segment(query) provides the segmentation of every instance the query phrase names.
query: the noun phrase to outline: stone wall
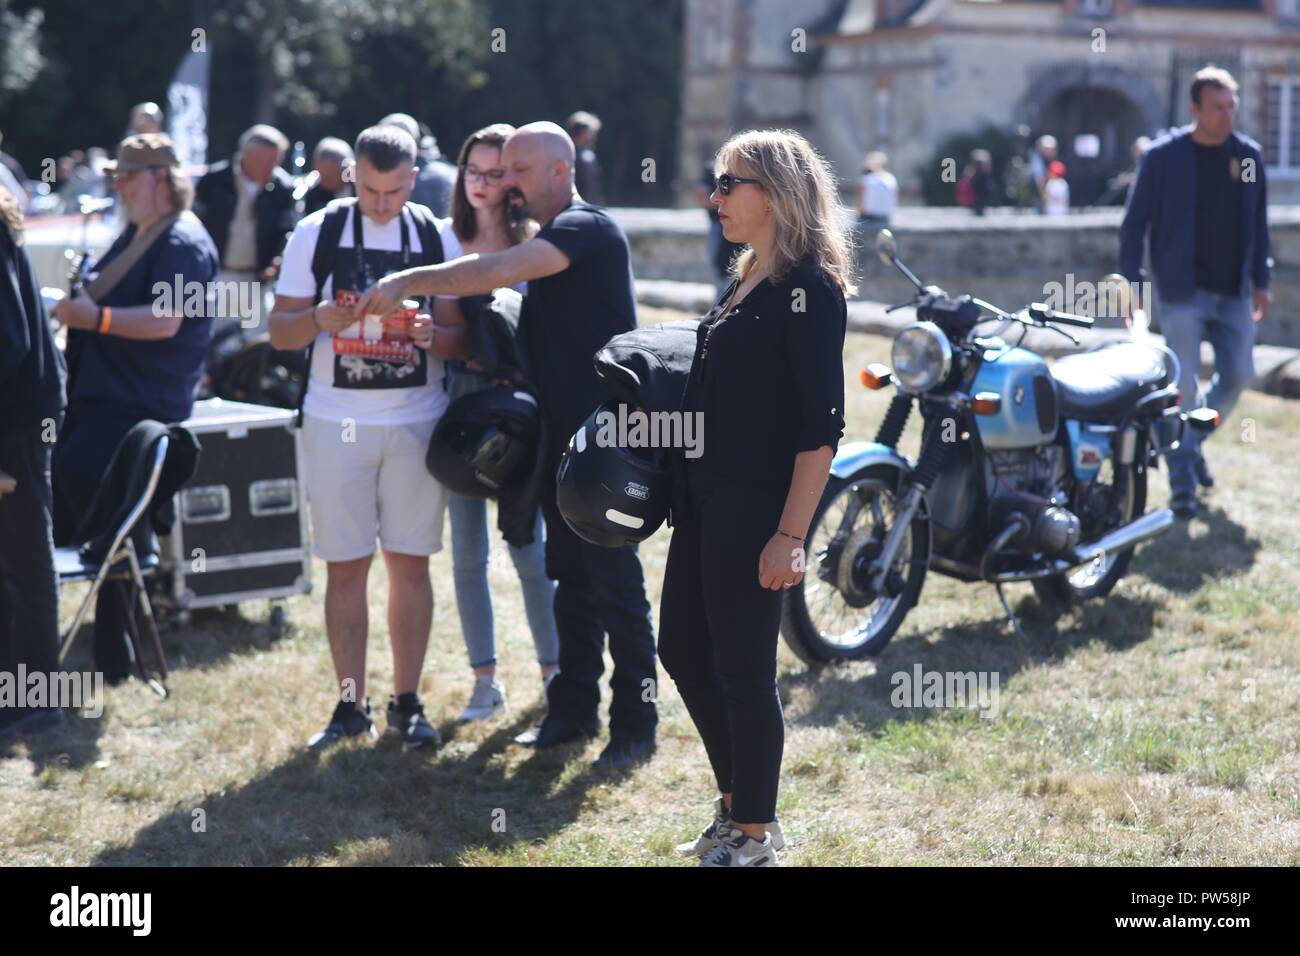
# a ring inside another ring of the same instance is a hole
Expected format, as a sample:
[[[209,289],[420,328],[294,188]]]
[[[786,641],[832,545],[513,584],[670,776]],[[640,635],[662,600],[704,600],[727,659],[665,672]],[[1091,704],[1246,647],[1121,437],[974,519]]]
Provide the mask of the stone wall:
[[[1047,298],[1050,282],[1075,287],[1117,270],[1119,209],[1077,213],[1058,220],[995,211],[979,219],[964,210],[905,208],[900,210],[894,228],[902,257],[923,280],[943,286],[951,293],[969,292],[1007,309]],[[712,282],[706,249],[707,219],[699,210],[614,210],[629,235],[637,278]],[[1269,208],[1274,260],[1273,311],[1258,331],[1261,344],[1300,346],[1300,206],[1277,206]],[[860,298],[893,303],[907,298],[910,287],[903,278],[877,261],[867,248],[859,258]]]

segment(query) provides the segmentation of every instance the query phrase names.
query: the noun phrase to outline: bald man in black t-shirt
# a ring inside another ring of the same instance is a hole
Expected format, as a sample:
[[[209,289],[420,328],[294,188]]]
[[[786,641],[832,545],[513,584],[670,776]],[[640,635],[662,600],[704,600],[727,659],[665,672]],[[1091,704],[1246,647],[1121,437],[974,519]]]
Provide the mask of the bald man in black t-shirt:
[[[358,315],[391,313],[404,298],[423,295],[475,295],[525,280],[529,282],[519,331],[551,437],[541,506],[546,520],[548,573],[557,581],[555,611],[560,640],[560,672],[548,687],[549,713],[541,725],[516,739],[521,743],[544,747],[595,735],[598,729],[599,684],[606,633],[615,667],[611,678],[610,741],[596,764],[619,769],[649,757],[654,751],[657,716],[652,689],[657,685],[654,638],[642,569],[635,547],[612,549],[591,545],[574,535],[555,505],[554,473],[568,439],[605,398],[593,366],[593,354],[614,335],[636,327],[630,255],[624,232],[603,209],[585,202],[574,187],[574,145],[565,132],[553,122],[524,125],[507,140],[503,153],[507,187],[518,191],[542,229],[534,238],[499,252],[461,257],[443,264],[396,272],[372,287],[355,308]]]

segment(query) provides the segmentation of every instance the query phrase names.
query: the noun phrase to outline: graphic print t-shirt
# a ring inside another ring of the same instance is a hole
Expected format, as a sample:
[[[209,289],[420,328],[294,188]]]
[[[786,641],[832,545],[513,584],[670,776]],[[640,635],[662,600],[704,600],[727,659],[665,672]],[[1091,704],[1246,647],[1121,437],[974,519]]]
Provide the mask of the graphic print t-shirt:
[[[334,337],[323,332],[317,336],[312,355],[310,382],[304,402],[304,414],[338,423],[348,418],[359,424],[404,425],[440,417],[448,403],[442,361],[419,348],[414,349],[414,362],[390,362],[335,350]],[[335,261],[335,269],[323,287],[322,298],[333,303],[336,288],[363,292],[373,282],[402,268],[401,225],[398,217],[381,226],[362,216],[363,275],[357,275],[352,219],[357,213],[355,205],[348,212]],[[329,210],[328,206],[302,219],[285,248],[276,291],[279,295],[312,298],[316,293],[311,264],[324,218]],[[410,243],[411,267],[422,264],[420,237],[408,211],[403,211]],[[451,220],[438,220],[439,233],[450,258]]]

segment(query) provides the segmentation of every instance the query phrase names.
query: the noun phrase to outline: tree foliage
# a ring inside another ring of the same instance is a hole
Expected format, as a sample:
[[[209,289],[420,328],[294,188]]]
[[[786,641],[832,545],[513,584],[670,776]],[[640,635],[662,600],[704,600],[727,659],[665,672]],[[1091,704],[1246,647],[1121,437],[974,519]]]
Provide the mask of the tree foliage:
[[[201,26],[212,54],[209,135],[211,161],[230,154],[241,131],[254,122],[271,122],[309,147],[326,134],[350,139],[387,112],[405,110],[431,126],[444,152],[454,155],[465,135],[490,122],[564,121],[577,108],[593,111],[605,122],[598,146],[611,200],[643,205],[670,200],[679,108],[683,1],[593,3],[588,0],[116,0],[108,4],[75,0],[0,0],[0,99],[7,146],[30,168],[73,147],[114,146],[122,135],[131,105],[147,99],[164,103],[167,84]],[[654,159],[654,181],[644,182],[645,159]]]

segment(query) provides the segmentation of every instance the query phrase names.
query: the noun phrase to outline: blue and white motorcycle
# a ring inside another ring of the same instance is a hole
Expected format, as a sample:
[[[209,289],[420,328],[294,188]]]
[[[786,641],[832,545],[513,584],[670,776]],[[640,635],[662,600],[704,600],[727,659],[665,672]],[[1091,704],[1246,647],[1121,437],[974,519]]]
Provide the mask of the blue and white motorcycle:
[[[938,287],[925,285],[899,260],[893,235],[883,229],[876,239],[877,253],[916,285],[915,305],[917,321],[896,335],[890,368],[876,363],[861,372],[867,388],[898,387],[874,440],[841,443],[808,535],[805,579],[786,594],[782,632],[789,646],[811,664],[869,657],[881,651],[916,604],[929,569],[963,581],[994,583],[1013,622],[1001,585],[1029,580],[1043,601],[1057,607],[1107,595],[1126,572],[1136,546],[1166,531],[1175,520],[1168,508],[1145,513],[1149,468],[1180,439],[1186,426],[1209,432],[1218,422],[1213,409],[1185,412],[1179,407],[1177,359],[1165,347],[1126,340],[1062,358],[1052,365],[1019,344],[1028,328],[1048,329],[1079,342],[1064,326],[1090,327],[1094,320],[1032,304],[1012,314],[968,295],[952,298]],[[914,407],[924,419],[919,456],[913,462],[897,446]]]

